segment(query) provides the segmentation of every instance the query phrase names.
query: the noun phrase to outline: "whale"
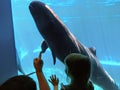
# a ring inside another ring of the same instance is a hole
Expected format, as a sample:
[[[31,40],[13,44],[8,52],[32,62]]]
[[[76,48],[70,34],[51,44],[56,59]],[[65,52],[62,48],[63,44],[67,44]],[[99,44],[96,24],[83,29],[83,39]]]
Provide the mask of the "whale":
[[[62,21],[55,13],[50,6],[40,1],[32,1],[29,5],[29,7],[30,13],[40,34],[44,40],[41,45],[42,53],[46,53],[45,52],[48,47],[51,51],[53,59],[54,65],[56,62],[56,58],[62,62],[64,65],[64,61],[65,57],[71,53],[79,53],[81,54],[89,57],[91,62],[91,74],[90,78],[93,83],[99,86],[104,90],[120,90],[118,87],[118,86],[111,76],[108,73],[102,66],[99,61],[97,57],[96,56],[96,49],[91,47],[89,48],[87,47],[79,41],[77,39],[70,31],[68,28]]]

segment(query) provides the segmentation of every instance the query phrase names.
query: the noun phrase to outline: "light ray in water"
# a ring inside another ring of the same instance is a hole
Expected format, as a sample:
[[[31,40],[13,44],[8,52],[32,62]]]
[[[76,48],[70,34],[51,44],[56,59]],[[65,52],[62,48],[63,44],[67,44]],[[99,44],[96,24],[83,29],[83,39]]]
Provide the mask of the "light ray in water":
[[[33,53],[41,52],[39,51],[41,51],[41,47],[39,47],[35,49],[34,48]]]
[[[110,60],[101,60],[100,63],[104,65],[108,65],[115,66],[120,66],[120,62],[118,62]]]
[[[41,51],[41,47],[39,47],[35,49],[34,48],[33,53],[37,53]],[[48,51],[50,51],[49,47],[47,50]]]
[[[18,51],[18,52],[20,56],[20,60],[22,60],[28,53],[28,51],[23,49],[24,48],[20,48]]]

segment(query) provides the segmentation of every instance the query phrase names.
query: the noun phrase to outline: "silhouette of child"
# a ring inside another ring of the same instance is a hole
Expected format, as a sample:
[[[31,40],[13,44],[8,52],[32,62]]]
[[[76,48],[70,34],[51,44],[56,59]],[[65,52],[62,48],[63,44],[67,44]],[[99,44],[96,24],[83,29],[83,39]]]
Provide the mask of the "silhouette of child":
[[[18,75],[20,76],[15,76],[9,79],[4,83],[0,86],[0,90],[38,90],[36,88],[36,84],[34,80],[31,78],[25,75]]]
[[[76,53],[71,53],[73,54],[69,54],[65,59],[65,63],[66,67],[65,71],[67,75],[71,80],[70,84],[68,85],[63,85],[62,83],[61,87],[61,90],[94,90],[94,88],[92,82],[89,80],[91,71],[91,64],[90,59],[86,56]],[[49,81],[53,84],[54,88],[54,90],[58,90],[58,86],[59,80],[54,74],[53,76],[51,76]]]

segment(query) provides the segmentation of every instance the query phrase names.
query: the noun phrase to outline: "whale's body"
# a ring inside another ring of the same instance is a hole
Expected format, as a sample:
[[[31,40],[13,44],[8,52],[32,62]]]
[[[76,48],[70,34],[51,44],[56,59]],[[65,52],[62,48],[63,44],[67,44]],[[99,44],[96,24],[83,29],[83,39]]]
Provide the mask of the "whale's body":
[[[105,90],[119,90],[117,85],[116,85],[114,81],[110,76],[104,69],[100,64],[94,52],[95,50],[91,49],[93,48],[88,48],[79,42],[75,37],[67,28],[62,22],[50,8],[45,4],[39,1],[34,1],[30,3],[29,8],[32,15],[39,31],[43,38],[44,38],[44,42],[42,43],[42,47],[43,53],[49,47],[51,49],[54,61],[55,64],[56,58],[56,57],[62,62],[64,63],[64,59],[68,54],[73,53],[79,53],[87,56],[91,59],[92,67],[91,77],[90,79],[96,84],[101,87]]]

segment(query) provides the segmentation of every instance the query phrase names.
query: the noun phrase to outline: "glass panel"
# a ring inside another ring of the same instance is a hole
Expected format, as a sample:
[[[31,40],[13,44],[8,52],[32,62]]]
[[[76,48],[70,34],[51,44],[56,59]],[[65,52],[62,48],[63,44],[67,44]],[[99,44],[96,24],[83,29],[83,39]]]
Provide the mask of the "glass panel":
[[[101,64],[118,84],[120,83],[120,63],[119,58],[120,50],[119,46],[120,46],[119,38],[120,30],[120,9],[119,11],[120,5],[120,0],[41,0],[45,3],[49,5],[75,36],[78,40],[86,46],[89,47],[95,47],[97,56],[98,57]],[[12,9],[14,24],[15,41],[18,54],[18,55],[20,59],[21,66],[26,74],[30,73],[35,71],[33,65],[33,59],[39,55],[40,50],[40,46],[43,40],[42,36],[39,33],[36,26],[28,7],[30,3],[33,0],[11,0],[12,5]],[[42,57],[44,61],[45,65],[44,66],[44,72],[47,79],[48,79],[51,74],[57,74],[57,75],[60,79],[60,83],[68,83],[66,80],[66,76],[64,72],[64,66],[58,59],[55,67],[53,64],[53,60],[52,56],[51,51],[49,48]],[[37,82],[35,74],[30,76],[33,77]],[[100,88],[96,86],[95,85],[95,90],[100,90]]]

